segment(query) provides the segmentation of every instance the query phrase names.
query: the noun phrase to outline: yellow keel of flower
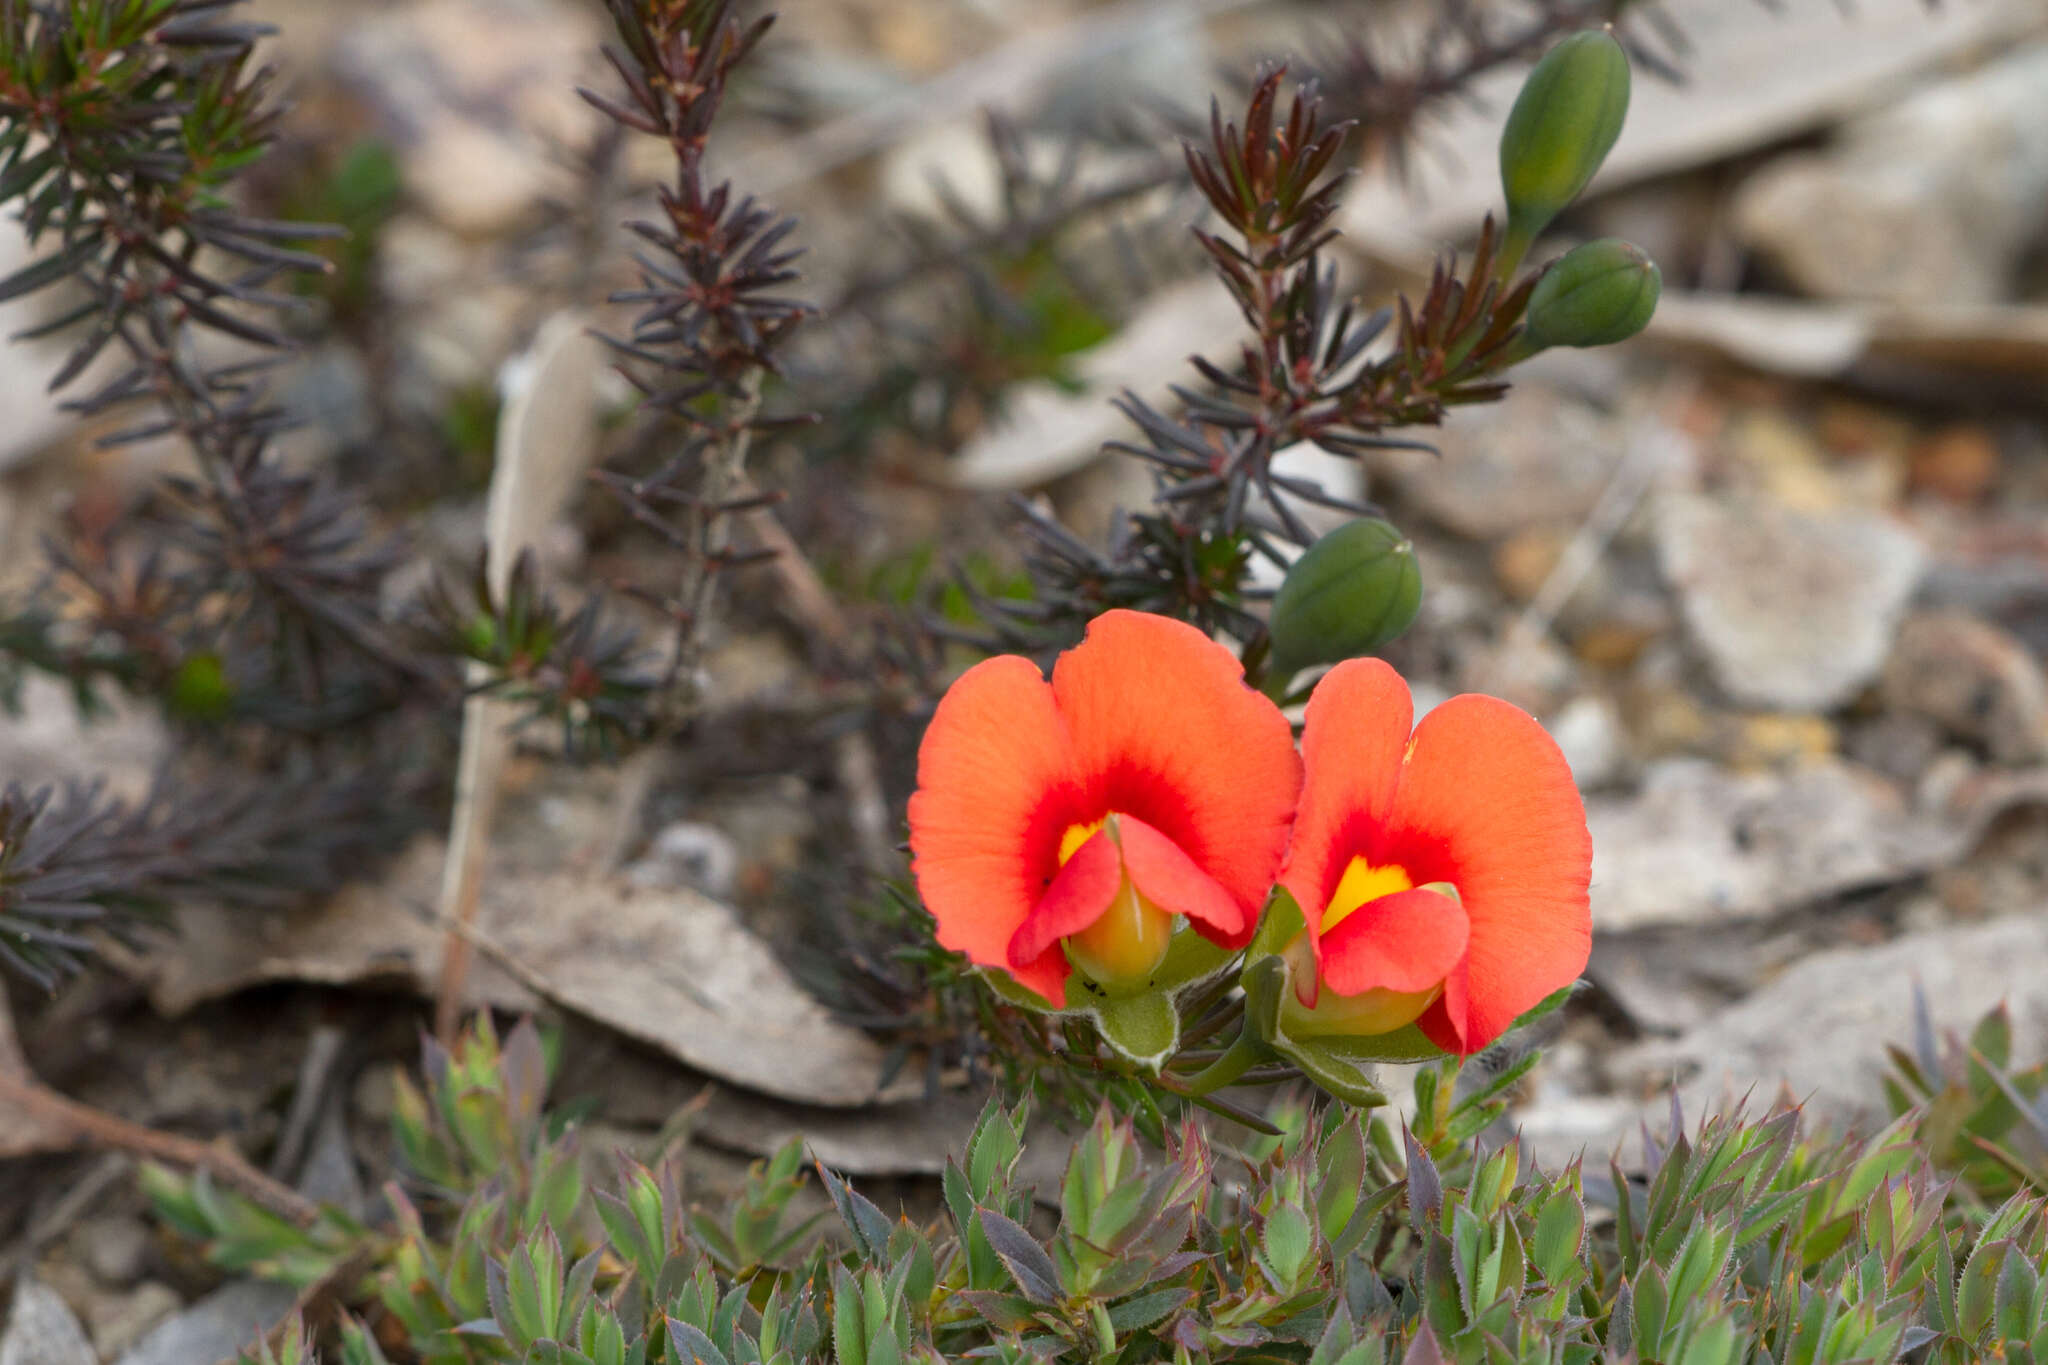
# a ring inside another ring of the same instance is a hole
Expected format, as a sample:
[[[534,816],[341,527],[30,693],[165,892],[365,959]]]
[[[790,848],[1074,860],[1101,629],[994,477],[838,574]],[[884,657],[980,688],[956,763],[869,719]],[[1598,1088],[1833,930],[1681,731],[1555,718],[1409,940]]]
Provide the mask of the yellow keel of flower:
[[[1324,914],[1320,927],[1321,932],[1328,933],[1346,918],[1367,903],[1385,896],[1412,889],[1416,886],[1405,869],[1397,864],[1374,868],[1362,857],[1353,857],[1346,868]]]
[[[1296,991],[1288,991],[1283,1001],[1283,1027],[1289,1037],[1368,1036],[1393,1032],[1415,1022],[1443,992],[1441,983],[1419,992],[1400,992],[1389,989],[1372,989],[1353,996],[1342,996],[1324,986],[1313,1009],[1303,1004]],[[1320,931],[1326,934],[1364,905],[1383,897],[1416,888],[1405,867],[1394,864],[1375,867],[1359,856],[1350,860],[1321,918]],[[1288,947],[1287,955],[1295,982],[1314,982],[1316,964],[1304,934]],[[1427,888],[1455,898],[1457,890],[1447,883],[1431,883]]]
[[[1173,931],[1175,917],[1142,895],[1125,876],[1109,908],[1096,922],[1066,939],[1067,956],[1079,971],[1111,993],[1144,987],[1166,957]]]

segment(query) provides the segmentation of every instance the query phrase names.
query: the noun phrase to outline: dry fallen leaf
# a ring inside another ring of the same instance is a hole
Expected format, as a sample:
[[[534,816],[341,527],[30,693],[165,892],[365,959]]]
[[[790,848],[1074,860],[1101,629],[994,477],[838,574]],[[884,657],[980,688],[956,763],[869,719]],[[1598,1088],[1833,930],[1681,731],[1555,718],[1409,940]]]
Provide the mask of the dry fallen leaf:
[[[543,325],[523,362],[509,370],[508,401],[499,423],[486,520],[486,578],[493,597],[502,602],[518,559],[558,517],[589,466],[597,447],[597,379],[603,359],[603,345],[590,335],[583,314],[573,311],[556,315]],[[479,694],[466,701],[446,864],[438,903],[441,918],[452,926],[439,982],[436,1032],[445,1040],[453,1037],[468,964],[468,947],[457,931],[472,924],[504,767],[513,747],[511,730],[519,715],[518,704]]]
[[[884,1093],[885,1051],[863,1032],[840,1021],[803,989],[729,907],[688,889],[638,887],[617,878],[560,866],[529,867],[495,851],[485,866],[475,934],[479,959],[466,981],[464,1003],[527,1011],[546,998],[724,1081],[769,1096],[827,1107],[859,1106],[915,1090],[908,1078]],[[177,911],[178,950],[157,962],[151,1001],[167,1015],[260,982],[290,980],[355,985],[379,981],[426,994],[439,978],[445,937],[432,912],[443,845],[424,837],[375,884],[351,885],[323,905],[270,914],[190,904]]]

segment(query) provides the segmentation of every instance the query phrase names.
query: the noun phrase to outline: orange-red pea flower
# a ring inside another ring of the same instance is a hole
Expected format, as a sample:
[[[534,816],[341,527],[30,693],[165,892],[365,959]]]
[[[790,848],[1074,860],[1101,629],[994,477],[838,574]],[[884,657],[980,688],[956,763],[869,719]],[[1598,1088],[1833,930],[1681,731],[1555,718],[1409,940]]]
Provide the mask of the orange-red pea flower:
[[[1581,801],[1560,749],[1531,716],[1496,697],[1462,695],[1443,702],[1415,726],[1409,688],[1386,663],[1363,659],[1341,663],[1320,680],[1308,705],[1303,739],[1304,789],[1281,881],[1303,910],[1307,939],[1289,952],[1296,997],[1286,1008],[1290,1036],[1386,1033],[1414,1022],[1432,1044],[1468,1056],[1499,1037],[1518,1016],[1577,978],[1589,959],[1591,842]]]
[[[1272,702],[1245,684],[1235,655],[1191,626],[1160,616],[1115,609],[1093,620],[1082,643],[1058,657],[1049,684],[1032,662],[1014,655],[988,659],[964,673],[941,700],[922,744],[909,817],[914,876],[941,943],[983,966],[1003,969],[1054,1007],[1064,1007],[1074,963],[1105,993],[1142,989],[1162,960],[1180,919],[1216,944],[1235,950],[1250,940],[1283,853],[1302,776],[1288,723]]]

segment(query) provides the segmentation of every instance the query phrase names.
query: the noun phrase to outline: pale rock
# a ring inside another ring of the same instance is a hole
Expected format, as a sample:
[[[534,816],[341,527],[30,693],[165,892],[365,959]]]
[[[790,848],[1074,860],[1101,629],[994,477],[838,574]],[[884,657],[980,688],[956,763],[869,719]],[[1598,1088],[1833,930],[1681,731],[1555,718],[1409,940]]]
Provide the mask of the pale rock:
[[[151,1279],[121,1294],[101,1297],[91,1305],[89,1327],[95,1348],[102,1359],[110,1359],[118,1356],[184,1307],[183,1300],[169,1285]]]
[[[102,693],[103,713],[90,720],[80,715],[64,683],[32,673],[22,681],[19,714],[0,713],[0,785],[16,781],[31,793],[46,785],[105,779],[109,794],[132,801],[147,795],[154,769],[168,751],[168,741],[160,721],[149,710],[107,690]]]
[[[36,1280],[24,1277],[15,1286],[12,1306],[4,1331],[0,1331],[0,1365],[97,1365],[98,1356],[79,1321],[56,1291]]]
[[[1956,424],[1939,430],[1911,450],[1909,471],[1912,488],[1964,505],[1977,503],[1996,486],[2001,470],[2002,454],[1997,439],[1980,424]]]
[[[1895,503],[1906,481],[1906,464],[1902,458],[1879,455],[1853,459],[1829,458],[1818,432],[1774,409],[1755,409],[1740,414],[1730,421],[1721,442],[1754,485],[1786,508],[1823,515],[1848,506],[1881,511]]]
[[[1161,6],[1151,9],[1147,20],[1113,44],[1103,44],[1055,72],[1045,99],[1047,121],[1063,130],[1095,130],[1127,120],[1135,108],[1171,109],[1198,119],[1206,114],[1206,83],[1190,77],[1215,71],[1225,59],[1210,43],[1199,19],[1199,7]],[[1028,15],[1034,6],[1026,4],[1019,8]]]
[[[1627,759],[1625,736],[1618,707],[1606,696],[1590,694],[1569,701],[1551,718],[1546,727],[1562,752],[1581,791],[1592,790],[1610,784],[1620,776]]]
[[[109,1284],[127,1284],[140,1277],[145,1265],[149,1248],[149,1230],[137,1219],[120,1215],[107,1215],[94,1218],[82,1224],[74,1235],[84,1262],[96,1277]]]
[[[465,123],[450,123],[429,128],[403,161],[406,188],[442,225],[470,237],[485,237],[510,229],[544,198],[551,184],[559,183],[533,155],[516,150],[497,132]]]
[[[1511,1117],[1526,1159],[1545,1170],[1560,1170],[1584,1153],[1602,1159],[1621,1136],[1630,1130],[1638,1107],[1626,1098],[1608,1095],[1540,1094],[1534,1101],[1515,1110]]]
[[[1926,717],[1887,709],[1879,715],[1849,726],[1843,749],[1846,757],[1909,787],[1917,783],[1942,750],[1943,738],[1940,728]]]
[[[735,889],[741,856],[731,837],[711,824],[680,820],[662,829],[652,840],[646,853],[622,871],[623,880],[637,887],[689,887],[716,899],[730,899]]]
[[[1919,580],[1925,555],[1917,538],[1884,517],[1858,511],[1809,516],[1756,497],[1668,494],[1659,504],[1656,527],[1661,568],[1679,597],[1682,617],[1724,692],[1741,702],[1782,710],[1818,710],[1840,705],[1877,676],[1891,645],[1893,632]]]
[[[1603,410],[1542,385],[1517,383],[1499,403],[1456,411],[1439,432],[1426,433],[1441,452],[1440,457],[1409,451],[1383,452],[1374,465],[1389,474],[1402,495],[1442,526],[1476,540],[1495,540],[1535,525],[1575,525],[1593,508],[1622,455],[1626,439],[1623,422]]]
[[[985,129],[977,122],[945,122],[921,131],[894,147],[882,162],[879,174],[881,197],[893,211],[936,222],[953,222],[957,210],[977,222],[991,222],[1002,215],[1003,171]]]
[[[946,479],[955,486],[981,491],[1020,490],[1037,487],[1094,463],[1107,440],[1139,440],[1130,421],[1107,401],[1126,389],[1164,411],[1176,406],[1170,387],[1188,378],[1187,357],[1237,347],[1245,324],[1235,300],[1210,277],[1176,283],[1148,299],[1113,336],[1075,357],[1071,378],[1081,391],[1045,379],[1017,386],[1006,396],[1004,415],[974,435],[945,467]]]
[[[1305,440],[1275,452],[1269,465],[1273,476],[1313,488],[1319,496],[1350,502],[1360,502],[1365,492],[1364,470],[1358,459],[1336,454]],[[1356,518],[1357,512],[1327,506],[1281,486],[1277,499],[1270,500],[1256,489],[1251,499],[1251,506],[1264,509],[1270,517],[1274,501],[1280,503],[1314,535],[1321,536]]]
[[[287,1285],[251,1279],[234,1280],[159,1325],[118,1358],[118,1365],[187,1365],[232,1359],[275,1325],[293,1307],[298,1293]]]
[[[1923,811],[1939,811],[1952,807],[1979,777],[1982,766],[1976,758],[1961,748],[1951,747],[1942,750],[1930,760],[1913,789],[1915,805]]]
[[[1571,530],[1560,527],[1532,527],[1514,533],[1494,547],[1491,562],[1495,578],[1502,590],[1515,602],[1525,604],[1534,599],[1556,569],[1572,539]]]
[[[1619,931],[1665,924],[1706,924],[1763,917],[1828,895],[1893,882],[1944,864],[1967,849],[1985,816],[1975,809],[1960,818],[1916,810],[1893,784],[1862,768],[1825,758],[1786,771],[1734,774],[1701,759],[1677,758],[1651,765],[1639,794],[1590,800],[1587,817],[1594,844],[1592,903],[1596,931]]]
[[[0,303],[0,344],[5,346],[5,362],[0,364],[0,412],[6,415],[5,431],[0,433],[0,472],[28,459],[79,427],[80,418],[61,409],[61,396],[49,392],[48,382],[82,334],[77,328],[37,341],[11,340],[14,335],[55,318],[77,302],[69,285],[57,286]],[[52,254],[59,246],[54,233],[47,233],[33,248],[12,213],[0,218],[0,279]],[[119,346],[109,347],[88,371],[74,382],[74,391],[87,391],[110,376],[119,362]]]
[[[595,12],[538,0],[427,0],[374,13],[349,26],[339,39],[332,62],[336,75],[365,98],[398,148],[407,189],[443,226],[468,235],[492,235],[519,225],[550,196],[574,189],[567,156],[590,139],[603,117],[576,95],[576,87],[594,82],[600,32]]]
[[[398,408],[439,414],[452,390],[488,387],[521,343],[531,320],[531,288],[515,281],[493,278],[491,260],[452,230],[416,213],[397,217],[381,231],[378,264],[381,288],[402,322],[393,329],[399,349],[388,398]]]
[[[1933,86],[1849,126],[1833,146],[1818,152],[1782,156],[1755,172],[1736,194],[1733,225],[1744,242],[1770,259],[1801,289],[1818,297],[1875,300],[1904,305],[1988,304],[2006,300],[2016,271],[2048,212],[2048,142],[2039,135],[2048,118],[2048,46],[2034,44],[1969,75]]]
[[[1460,662],[1457,681],[1463,690],[1495,695],[1533,714],[1545,714],[1557,707],[1574,682],[1574,662],[1570,653],[1549,633],[1510,628],[1498,640],[1475,650]]]
[[[2027,913],[1976,925],[1910,934],[1874,947],[1846,947],[1815,953],[1794,962],[1771,981],[1674,1040],[1640,1044],[1615,1059],[1614,1074],[1653,1081],[1677,1078],[1686,1114],[1695,1117],[1757,1086],[1756,1103],[1766,1103],[1780,1084],[1805,1104],[1809,1116],[1835,1124],[1875,1122],[1884,1116],[1882,1089],[1887,1044],[1911,1044],[1915,986],[1924,992],[1936,1032],[1967,1028],[2000,1000],[2011,1006],[2016,1036],[2037,1038],[2048,1029],[2048,917]]]
[[[1956,611],[1913,614],[1902,626],[1884,672],[1881,696],[1889,707],[1932,720],[1953,736],[1981,744],[1995,761],[2016,765],[2048,760],[2048,676],[2026,645],[1993,625]]]

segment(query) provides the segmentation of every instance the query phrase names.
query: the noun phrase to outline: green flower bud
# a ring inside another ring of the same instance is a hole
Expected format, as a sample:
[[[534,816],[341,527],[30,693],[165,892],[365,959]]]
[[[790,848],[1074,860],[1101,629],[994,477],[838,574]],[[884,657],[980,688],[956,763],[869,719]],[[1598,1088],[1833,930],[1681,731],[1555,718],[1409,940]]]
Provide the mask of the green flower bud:
[[[1282,678],[1306,667],[1360,656],[1398,637],[1413,621],[1420,603],[1420,574],[1412,544],[1389,522],[1365,517],[1335,529],[1310,546],[1291,567],[1276,596],[1270,622],[1273,666]]]
[[[1590,347],[1613,344],[1635,335],[1647,325],[1660,298],[1661,278],[1657,266],[1635,246],[1617,239],[1603,239],[1579,246],[1552,264],[1539,279],[1531,295],[1525,321],[1525,347],[1530,353],[1553,346]]]
[[[1610,32],[1588,31],[1572,35],[1555,45],[1531,71],[1506,121],[1500,145],[1500,165],[1509,218],[1509,240],[1523,249],[1584,189],[1619,137],[1629,101],[1630,72],[1626,54]]]

